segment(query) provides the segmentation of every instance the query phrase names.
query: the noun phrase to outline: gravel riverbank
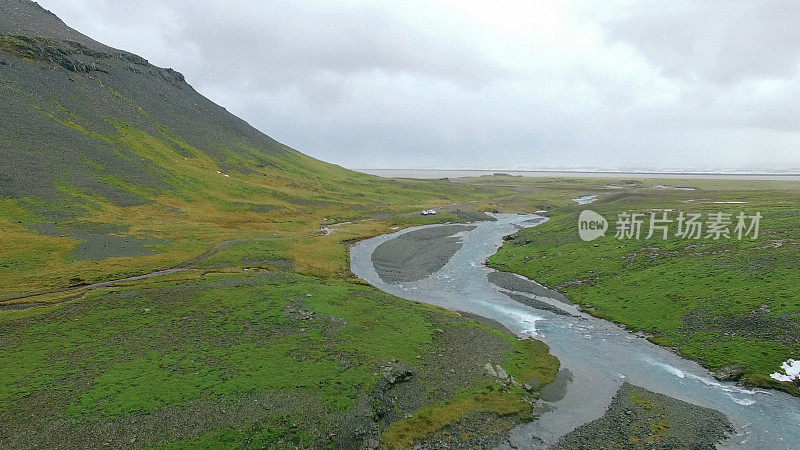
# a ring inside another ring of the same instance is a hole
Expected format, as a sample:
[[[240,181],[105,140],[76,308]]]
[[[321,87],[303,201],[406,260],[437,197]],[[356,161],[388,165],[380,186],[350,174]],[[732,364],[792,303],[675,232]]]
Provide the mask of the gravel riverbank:
[[[680,448],[703,449],[714,449],[718,443],[722,442],[732,430],[730,422],[723,414],[712,409],[701,407],[650,391],[625,382],[614,397],[607,411],[601,418],[579,427],[559,440],[552,448],[557,449],[587,449],[608,448],[631,449],[669,449]]]
[[[518,275],[509,272],[493,271],[488,274],[488,278],[489,282],[505,290],[527,293],[537,296],[547,297],[559,301],[568,305],[574,305],[564,295],[556,291],[543,286],[533,281],[524,278]]]
[[[474,230],[475,226],[465,225],[445,225],[420,229],[403,234],[379,245],[371,255],[372,262],[380,278],[386,282],[392,283],[416,281],[424,278],[442,268],[462,246],[460,239],[454,235],[462,232]]]

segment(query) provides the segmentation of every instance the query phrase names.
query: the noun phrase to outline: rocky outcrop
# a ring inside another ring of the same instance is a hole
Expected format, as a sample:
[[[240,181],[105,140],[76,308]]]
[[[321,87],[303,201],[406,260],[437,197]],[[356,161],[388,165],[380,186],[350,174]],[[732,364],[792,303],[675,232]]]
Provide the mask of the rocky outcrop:
[[[538,387],[538,379],[534,383],[530,382],[523,384],[520,383],[504,369],[499,364],[492,366],[492,364],[487,362],[484,367],[485,372],[490,376],[505,384],[523,388],[529,391],[531,391],[535,389],[534,385]]]
[[[412,367],[403,363],[394,363],[386,365],[381,368],[384,378],[389,385],[392,385],[404,382],[409,380],[413,377],[415,373]]]
[[[136,73],[146,73],[159,78],[177,87],[182,87],[185,82],[185,77],[181,73],[169,68],[160,68],[153,66],[145,59],[138,56],[121,51],[112,53],[90,49],[77,41],[69,40],[59,41],[41,37],[37,37],[10,35],[0,35],[0,51],[24,60],[53,65],[71,72],[80,73],[102,72],[108,74],[111,69],[103,62],[114,59],[129,63],[125,68]]]
[[[508,374],[500,365],[496,365],[495,367],[498,378],[502,380],[510,379]]]
[[[716,371],[712,374],[717,380],[724,381],[738,381],[745,374],[746,368],[741,365],[730,365]]]

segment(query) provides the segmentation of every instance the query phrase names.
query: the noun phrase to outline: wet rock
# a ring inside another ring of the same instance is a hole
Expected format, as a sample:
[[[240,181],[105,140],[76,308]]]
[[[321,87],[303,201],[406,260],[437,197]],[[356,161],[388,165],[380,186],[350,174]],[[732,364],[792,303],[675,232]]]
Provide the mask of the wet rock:
[[[744,375],[746,368],[741,365],[734,364],[720,369],[713,373],[714,378],[721,381],[737,381]]]
[[[573,374],[566,368],[561,368],[557,373],[553,381],[542,388],[540,392],[540,398],[545,401],[552,403],[562,400],[565,396],[573,380]]]
[[[570,313],[556,306],[537,299],[533,298],[523,295],[516,294],[511,292],[502,291],[511,298],[519,302],[527,305],[533,308],[551,312],[555,314],[564,315],[570,315]]]
[[[533,390],[538,390],[541,386],[541,382],[538,378],[533,377],[529,379],[525,385],[531,387],[529,388],[525,388],[530,391]]]

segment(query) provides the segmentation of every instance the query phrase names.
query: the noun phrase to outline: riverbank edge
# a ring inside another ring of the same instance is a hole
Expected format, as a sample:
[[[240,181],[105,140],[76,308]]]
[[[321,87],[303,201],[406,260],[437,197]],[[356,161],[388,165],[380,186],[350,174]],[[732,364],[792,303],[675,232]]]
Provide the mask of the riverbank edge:
[[[734,430],[729,418],[719,411],[710,408],[702,407],[642,388],[626,382],[618,389],[603,416],[580,426],[563,436],[549,448],[556,449],[632,448],[694,448],[713,449],[730,438]]]
[[[713,376],[713,372],[709,366],[701,359],[684,354],[678,347],[665,345],[658,339],[654,336],[642,330],[633,328],[623,322],[618,321],[606,316],[591,308],[587,308],[586,305],[571,299],[566,293],[535,280],[496,264],[490,262],[491,257],[485,262],[485,266],[498,272],[510,274],[521,277],[529,281],[540,285],[547,289],[557,293],[565,298],[571,303],[579,307],[580,311],[588,314],[595,318],[612,323],[634,336],[645,338],[652,343],[668,350],[674,354],[684,359],[695,362],[706,370]],[[775,381],[774,383],[769,382],[765,383],[750,382],[743,380],[730,381],[726,380],[728,382],[734,383],[741,387],[749,389],[755,388],[772,390],[786,393],[793,396],[800,398],[800,387],[785,383]]]
[[[468,414],[414,443],[423,447],[430,446],[452,445],[451,437],[455,434],[460,434],[462,441],[466,435],[474,435],[476,424],[493,420],[499,424],[491,434],[472,436],[469,442],[483,448],[490,448],[507,442],[514,428],[536,420],[543,404],[538,398],[543,389],[556,383],[555,379],[547,383],[538,384],[530,389],[510,376],[506,382],[498,378],[499,387],[516,388],[527,393],[524,400],[530,405],[530,411],[526,414],[500,414],[477,411]],[[436,229],[443,227],[457,227],[455,233],[436,236],[437,241],[459,241],[458,234],[472,230],[479,223],[485,221],[497,221],[491,214],[483,213],[490,218],[467,222],[447,220],[423,225],[409,225],[386,234],[396,235],[384,243],[393,241],[415,231],[422,232],[415,238],[430,239],[430,233],[436,234]],[[409,302],[418,303],[459,316],[478,323],[500,335],[522,341],[531,341],[544,347],[548,355],[556,361],[556,371],[560,368],[561,362],[553,355],[549,353],[549,346],[541,340],[530,338],[523,338],[499,322],[486,317],[458,310],[452,310],[409,299],[401,299]],[[447,250],[444,256],[429,252],[422,254],[437,259],[437,264],[427,269],[421,278],[425,278],[439,271],[461,247],[459,242],[456,249],[448,249],[433,244],[435,250]],[[351,255],[354,247],[365,241],[384,235],[379,233],[356,240],[343,241]],[[350,260],[348,260],[349,282],[371,286],[372,284],[353,273]],[[382,280],[384,273],[378,269],[370,254],[370,262]],[[416,412],[426,412],[430,407]]]

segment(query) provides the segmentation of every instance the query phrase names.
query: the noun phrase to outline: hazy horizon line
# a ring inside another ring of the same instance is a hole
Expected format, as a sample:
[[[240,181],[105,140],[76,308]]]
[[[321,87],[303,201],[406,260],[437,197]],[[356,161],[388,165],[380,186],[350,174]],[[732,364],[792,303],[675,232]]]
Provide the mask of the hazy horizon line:
[[[538,172],[547,173],[576,173],[599,174],[640,174],[644,175],[653,174],[698,175],[742,175],[765,176],[800,176],[800,169],[788,169],[784,171],[760,171],[756,169],[751,170],[739,169],[704,170],[700,169],[604,169],[570,168],[524,169],[496,168],[349,168],[355,171],[412,171],[441,172],[513,172],[534,173]]]

